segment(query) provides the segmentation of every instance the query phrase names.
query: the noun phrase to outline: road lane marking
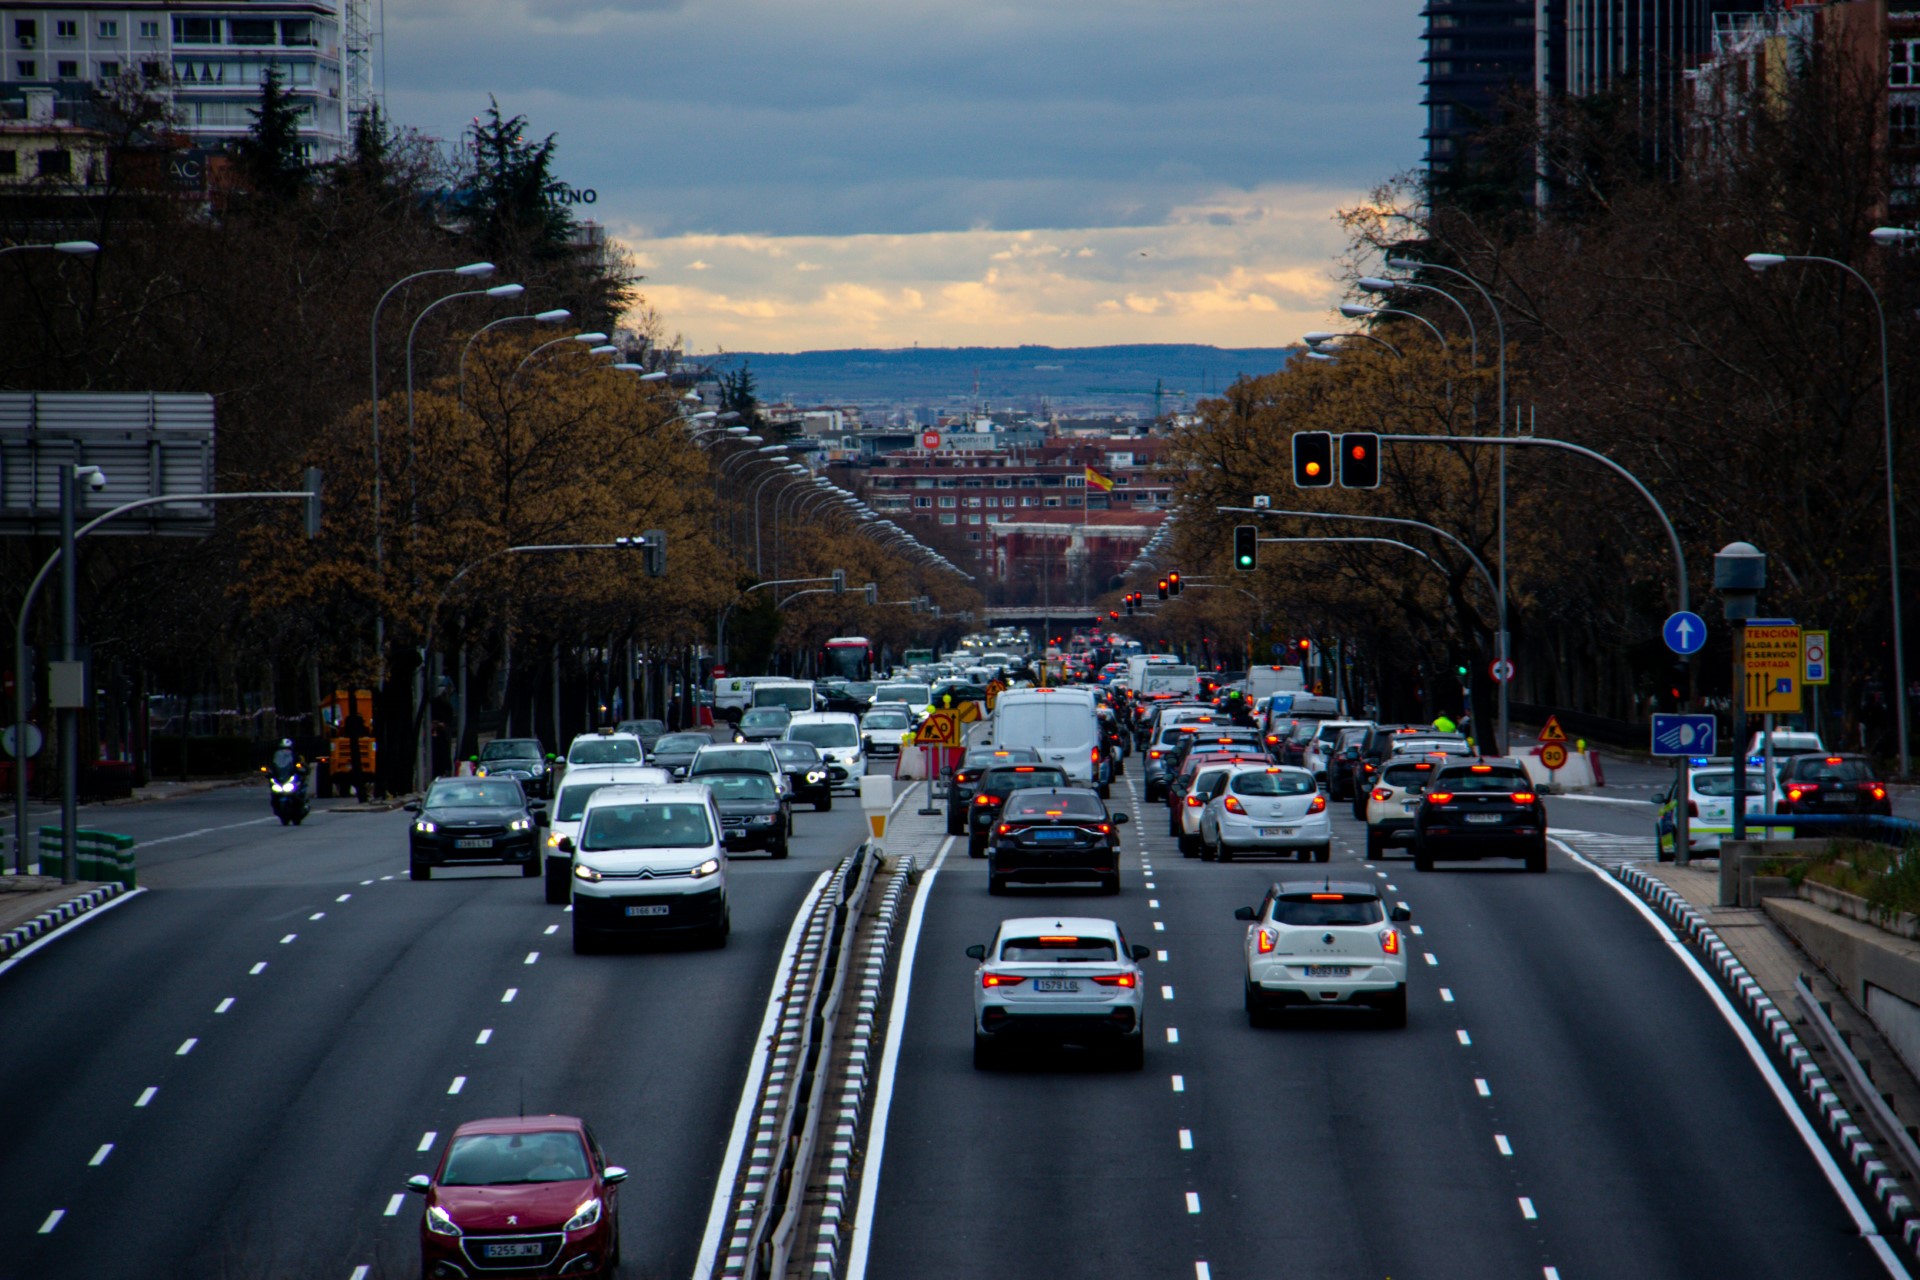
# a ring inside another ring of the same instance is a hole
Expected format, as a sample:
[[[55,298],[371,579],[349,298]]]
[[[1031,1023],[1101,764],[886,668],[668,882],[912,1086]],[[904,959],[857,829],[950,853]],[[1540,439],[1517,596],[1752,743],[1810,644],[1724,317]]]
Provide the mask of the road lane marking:
[[[1411,925],[1410,928],[1412,933],[1416,936],[1423,936],[1423,928],[1419,925]]]
[[[1538,1215],[1531,1200],[1526,1197],[1520,1197],[1518,1201],[1523,1218],[1529,1221],[1537,1220]]]
[[[99,1167],[104,1163],[113,1150],[115,1144],[109,1142],[101,1145],[88,1162],[89,1167]]]
[[[152,839],[143,839],[140,843],[140,847],[147,848],[162,844],[189,839],[208,834],[276,821],[272,815],[258,819],[204,828],[174,835]]]
[[[1487,1080],[1483,1078],[1476,1078],[1474,1082],[1478,1096],[1485,1098],[1491,1096],[1490,1086]]]
[[[1150,881],[1145,883],[1144,886],[1147,890],[1151,891],[1156,889],[1156,884]]]
[[[1430,966],[1437,966],[1437,958],[1432,952],[1427,952],[1423,954],[1426,963]]]
[[[1174,999],[1174,988],[1170,985],[1162,985],[1161,990],[1161,995],[1163,1000],[1170,1001]]]
[[[38,1234],[44,1235],[52,1233],[65,1215],[66,1209],[55,1209],[48,1216],[38,1230]]]
[[[189,1037],[180,1046],[176,1051],[176,1056],[184,1056],[190,1053],[197,1044],[197,1037]]]
[[[1456,1033],[1459,1043],[1463,1046],[1470,1046],[1472,1042],[1469,1034],[1466,1029],[1458,1029]]]
[[[371,878],[360,881],[361,886],[369,886],[376,882]]]
[[[1195,1280],[1211,1280],[1211,1275],[1209,1265],[1204,1261],[1196,1261],[1195,1266]]]
[[[1186,1150],[1193,1150],[1193,1140],[1191,1130],[1182,1128],[1178,1132],[1179,1149]]]
[[[384,1216],[392,1217],[397,1216],[404,1201],[404,1195],[396,1192],[390,1198],[384,1212]]]
[[[133,1105],[138,1108],[145,1108],[157,1094],[157,1087],[149,1086],[143,1090]]]
[[[1494,1138],[1497,1149],[1502,1156],[1511,1157],[1513,1153],[1508,1138],[1502,1134],[1495,1134]]]
[[[348,901],[352,896],[350,892],[338,895],[335,900],[336,903],[343,903]]]
[[[1385,886],[1388,890],[1397,892],[1397,886],[1391,883],[1390,883]]]
[[[1454,1003],[1454,996],[1449,988],[1443,987],[1438,989],[1440,997],[1444,1003]]]
[[[538,951],[530,951],[523,962],[526,965],[531,965],[537,962],[540,954]]]
[[[1183,1093],[1185,1089],[1184,1075],[1175,1074],[1171,1076],[1171,1081],[1172,1091],[1176,1093]]]
[[[1154,921],[1152,926],[1154,931],[1164,932],[1165,927],[1163,922],[1159,921]]]
[[[488,1044],[493,1033],[492,1028],[480,1030],[475,1042],[478,1045],[484,1045]]]
[[[423,1153],[431,1149],[437,1137],[437,1131],[429,1130],[424,1134],[416,1148],[416,1152]]]
[[[1160,905],[1159,901],[1156,899],[1150,899],[1148,904],[1151,909],[1159,909]]]
[[[1166,1039],[1169,1044],[1175,1044],[1179,1043],[1179,1033],[1177,1028],[1169,1026],[1166,1030]]]
[[[381,876],[379,879],[383,881],[392,881],[396,877],[390,874]]]
[[[7,959],[0,962],[0,974],[4,973],[31,955],[69,932],[92,922],[109,910],[123,905],[128,901],[147,892],[145,888],[138,888],[111,898],[90,910],[80,913],[56,928],[42,935],[33,942],[15,952]]]
[[[508,987],[503,995],[501,1003],[512,1003],[518,994],[518,988],[514,987]]]
[[[297,937],[297,933],[287,933],[280,941],[281,945],[291,944]]]
[[[1188,1214],[1197,1214],[1201,1212],[1200,1200],[1196,1192],[1189,1191],[1185,1193],[1186,1206]]]
[[[1546,1266],[1543,1272],[1543,1280],[1560,1280],[1557,1268],[1550,1266]]]
[[[253,965],[249,971],[250,976],[257,976],[263,972],[268,966],[267,962],[262,961]]]
[[[369,1265],[364,1264],[356,1266],[350,1277],[350,1280],[368,1280],[371,1273],[371,1269]]]
[[[457,1095],[463,1090],[464,1086],[467,1081],[467,1077],[463,1075],[457,1075],[453,1079],[447,1091],[447,1095]]]
[[[215,1007],[215,1014],[223,1014],[229,1010],[235,1002],[234,997],[226,997]]]
[[[309,921],[317,921],[325,918],[326,913],[323,911],[312,913],[309,917]]]
[[[551,924],[543,931],[547,935],[552,935],[556,933],[559,927],[559,924]]]
[[[1167,962],[1168,954],[1166,950],[1160,950],[1156,952],[1156,961],[1163,963]]]

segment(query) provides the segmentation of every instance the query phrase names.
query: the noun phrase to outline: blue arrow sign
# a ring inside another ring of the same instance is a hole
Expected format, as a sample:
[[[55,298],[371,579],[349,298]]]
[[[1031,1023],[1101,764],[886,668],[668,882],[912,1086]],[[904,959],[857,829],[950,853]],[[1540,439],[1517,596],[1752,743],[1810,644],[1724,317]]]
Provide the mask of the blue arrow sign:
[[[1706,625],[1700,616],[1689,611],[1678,611],[1669,616],[1663,625],[1662,632],[1664,641],[1674,653],[1685,656],[1696,653],[1704,646],[1707,636]]]
[[[1710,714],[1656,714],[1652,718],[1652,755],[1664,757],[1712,756],[1716,754],[1716,718]]]

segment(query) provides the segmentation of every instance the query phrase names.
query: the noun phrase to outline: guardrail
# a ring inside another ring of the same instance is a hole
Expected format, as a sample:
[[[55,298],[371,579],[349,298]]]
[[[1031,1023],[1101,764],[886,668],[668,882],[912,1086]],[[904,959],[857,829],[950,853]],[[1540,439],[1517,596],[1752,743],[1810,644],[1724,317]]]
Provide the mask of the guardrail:
[[[1749,832],[1759,829],[1780,828],[1846,836],[1852,835],[1890,845],[1903,845],[1920,837],[1920,822],[1883,815],[1857,814],[1772,814],[1748,813],[1745,824]]]
[[[713,1273],[728,1280],[753,1280],[784,1275],[801,1214],[832,1055],[832,1035],[846,981],[845,957],[880,858],[865,841],[839,865],[815,904],[785,993],[773,1045],[764,1047],[770,1058],[755,1116],[750,1154],[736,1183],[727,1219],[731,1225]]]

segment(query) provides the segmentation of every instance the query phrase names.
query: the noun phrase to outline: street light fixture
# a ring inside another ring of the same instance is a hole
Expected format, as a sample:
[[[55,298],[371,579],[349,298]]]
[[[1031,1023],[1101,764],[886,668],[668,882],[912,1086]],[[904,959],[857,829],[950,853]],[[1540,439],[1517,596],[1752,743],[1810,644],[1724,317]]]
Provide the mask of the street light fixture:
[[[88,239],[47,243],[23,244],[0,247],[0,254],[25,251],[52,251],[71,256],[88,256],[99,253],[100,245]]]
[[[463,347],[459,365],[457,402],[464,408],[465,365],[469,353],[480,337],[493,328],[516,322],[558,323],[571,317],[571,311],[562,307],[537,313],[503,317],[490,322],[476,331]]]

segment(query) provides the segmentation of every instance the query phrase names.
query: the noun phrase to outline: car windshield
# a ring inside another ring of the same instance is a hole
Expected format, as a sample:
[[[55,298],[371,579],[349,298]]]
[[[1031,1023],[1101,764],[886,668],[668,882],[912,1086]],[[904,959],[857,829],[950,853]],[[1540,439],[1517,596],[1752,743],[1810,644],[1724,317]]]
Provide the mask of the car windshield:
[[[454,1138],[438,1183],[443,1186],[501,1186],[581,1180],[592,1177],[586,1152],[578,1134],[565,1130],[506,1134],[470,1134]]]
[[[820,757],[817,749],[810,744],[787,741],[771,744],[777,759],[783,764],[795,764],[810,765],[819,763]]]
[[[543,758],[538,742],[531,740],[497,740],[486,745],[479,754],[482,762],[497,760],[539,760]]]
[[[620,722],[617,731],[631,733],[644,739],[650,736],[657,737],[665,732],[666,726],[664,722],[656,719],[639,719]]]
[[[769,775],[762,773],[732,773],[728,774],[701,775],[717,801],[740,800],[773,800],[777,794],[774,782]]]
[[[1008,793],[1020,789],[1061,787],[1069,784],[1064,771],[1055,767],[1025,769],[990,769],[983,780],[983,790],[995,793]]]
[[[606,782],[581,783],[563,787],[555,803],[553,820],[557,822],[578,822],[585,809],[588,799],[603,786],[610,785]]]
[[[1725,771],[1703,772],[1697,771],[1692,774],[1691,783],[1693,789],[1699,796],[1719,798],[1731,797],[1733,793],[1733,778],[1730,769]]]
[[[794,724],[788,731],[788,736],[795,740],[807,742],[819,747],[847,748],[858,745],[858,732],[855,724],[844,722]]]
[[[911,706],[925,706],[929,700],[930,686],[924,684],[892,683],[875,686],[872,697],[874,701],[897,701],[906,703]]]
[[[1530,779],[1523,772],[1495,769],[1484,772],[1460,771],[1446,775],[1440,786],[1447,790],[1458,792],[1493,792],[1523,790],[1532,790]]]
[[[1382,775],[1381,780],[1383,786],[1397,787],[1412,791],[1423,791],[1432,772],[1431,765],[1402,765],[1389,767]]]
[[[875,711],[868,714],[864,723],[871,728],[903,730],[909,726],[908,718],[903,713],[887,711]]]
[[[635,764],[642,762],[642,750],[637,740],[613,738],[609,739],[591,739],[576,742],[569,750],[568,763],[576,765]]]
[[[1343,894],[1322,894],[1308,899],[1281,897],[1273,901],[1271,917],[1275,923],[1295,927],[1361,926],[1379,923],[1385,918],[1378,898],[1360,898]]]
[[[592,809],[587,813],[580,844],[584,852],[642,848],[674,848],[703,847],[713,842],[706,806],[694,803],[673,802],[669,803],[614,803]]]
[[[1113,962],[1117,957],[1117,949],[1113,941],[1104,938],[1067,935],[1042,935],[1007,938],[1002,944],[999,957],[1003,962],[1084,963]]]
[[[791,721],[791,712],[784,708],[763,707],[744,712],[741,721],[742,727],[772,727],[783,728]]]
[[[713,740],[704,734],[688,733],[666,734],[658,740],[655,747],[656,753],[689,753],[709,744]]]
[[[701,774],[720,772],[754,771],[767,772],[768,757],[763,749],[743,750],[709,749],[701,752],[694,762],[694,772]]]
[[[1055,818],[1062,817],[1082,820],[1105,821],[1107,814],[1101,803],[1095,796],[1053,793],[1013,799],[1008,802],[1003,812],[1003,818]]]
[[[841,692],[850,698],[861,700],[873,699],[876,687],[872,682],[862,681],[847,681],[842,684]]]
[[[807,711],[813,708],[814,692],[811,686],[799,685],[795,686],[760,686],[753,691],[753,703],[755,707],[777,706],[790,711]]]
[[[424,807],[434,809],[468,807],[520,807],[524,802],[524,796],[518,784],[505,781],[489,781],[477,779],[437,780],[430,789]]]
[[[1258,770],[1235,774],[1229,786],[1236,794],[1250,796],[1289,796],[1311,794],[1318,790],[1313,778],[1304,772]]]

